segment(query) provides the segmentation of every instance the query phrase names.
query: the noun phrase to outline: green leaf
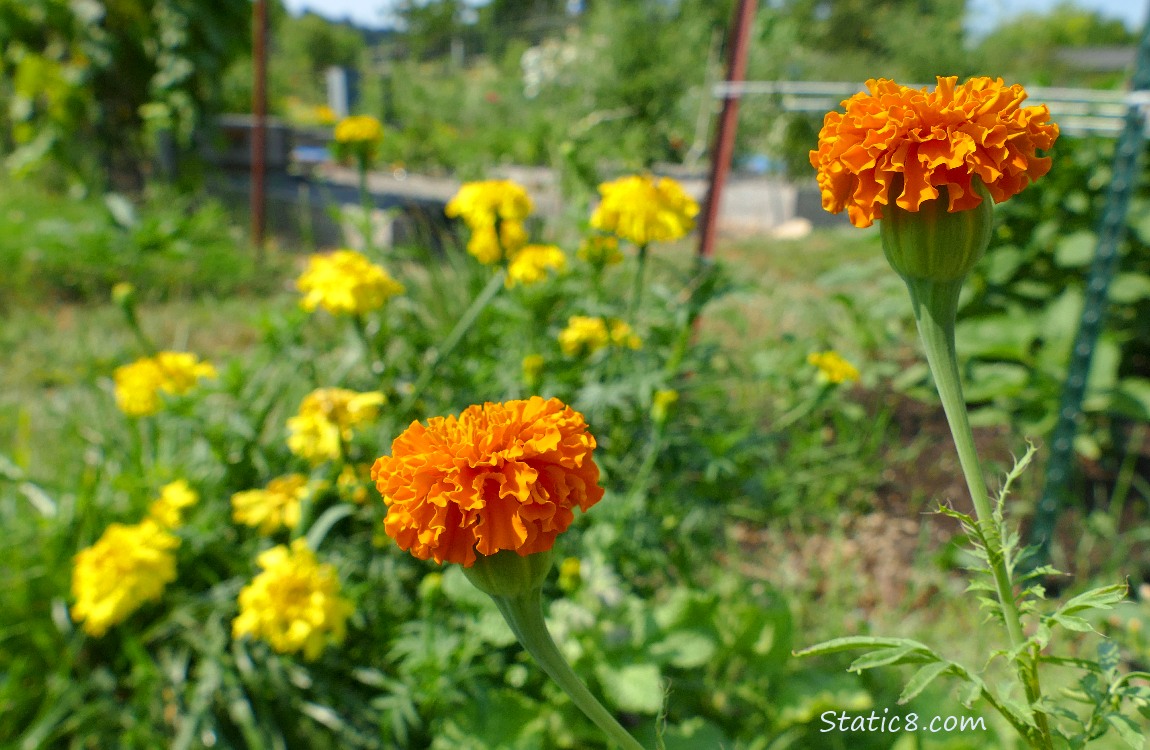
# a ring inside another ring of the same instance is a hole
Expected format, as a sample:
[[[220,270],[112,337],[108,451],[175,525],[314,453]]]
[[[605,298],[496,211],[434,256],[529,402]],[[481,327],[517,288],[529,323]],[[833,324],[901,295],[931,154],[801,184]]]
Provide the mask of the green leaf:
[[[821,656],[831,654],[863,649],[888,649],[903,648],[920,652],[936,660],[940,659],[929,647],[919,642],[908,639],[865,636],[848,636],[824,642],[799,651],[793,654],[797,657]]]
[[[904,705],[916,697],[939,676],[951,669],[951,662],[936,662],[921,667],[910,679],[905,686],[897,701],[898,705]]]
[[[1055,615],[1069,615],[1090,610],[1107,610],[1126,599],[1129,587],[1124,583],[1119,583],[1093,589],[1070,599],[1057,609]]]
[[[1109,291],[1109,299],[1113,302],[1121,304],[1132,304],[1150,297],[1150,276],[1137,273],[1123,273],[1116,276],[1112,282]]]
[[[694,630],[675,631],[658,643],[651,646],[648,653],[651,657],[680,668],[689,669],[702,666],[710,661],[716,650],[716,644],[713,638],[700,631]]]
[[[1109,402],[1109,410],[1116,414],[1133,418],[1142,421],[1150,421],[1150,379],[1137,377],[1129,377],[1121,379]]]
[[[882,666],[910,663],[919,663],[930,660],[932,655],[926,655],[925,660],[923,654],[915,648],[908,646],[882,649],[870,652],[858,658],[848,667],[848,671],[857,672]]]
[[[657,666],[653,664],[634,664],[617,669],[608,665],[600,665],[596,673],[611,706],[623,711],[647,714],[657,714],[661,708],[663,697],[662,676]]]
[[[135,209],[131,202],[123,195],[115,192],[109,192],[104,195],[104,202],[115,222],[124,229],[132,229],[138,222],[138,217]]]
[[[1128,746],[1137,750],[1141,750],[1144,746],[1144,738],[1142,733],[1138,726],[1130,719],[1120,714],[1109,714],[1106,718],[1108,723],[1115,729],[1120,737]]]
[[[1097,242],[1097,238],[1093,232],[1085,231],[1078,231],[1066,236],[1057,242],[1054,255],[1056,264],[1063,268],[1077,268],[1088,265],[1094,257]]]
[[[345,502],[328,508],[312,525],[306,534],[307,544],[313,550],[317,550],[332,527],[341,520],[353,514],[356,509]]]
[[[956,347],[960,359],[975,357],[995,359],[1004,359],[1022,362],[1027,361],[1029,348],[1037,334],[1035,317],[1026,315],[1025,311],[1019,309],[1007,314],[971,318],[960,321],[956,327]]]

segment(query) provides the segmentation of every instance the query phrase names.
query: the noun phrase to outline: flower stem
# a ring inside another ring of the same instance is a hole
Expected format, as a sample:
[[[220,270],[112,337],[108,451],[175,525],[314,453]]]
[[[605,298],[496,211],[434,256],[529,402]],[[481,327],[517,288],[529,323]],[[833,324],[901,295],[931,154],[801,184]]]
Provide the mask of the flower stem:
[[[980,533],[985,542],[987,555],[1003,620],[1012,650],[1020,653],[1026,642],[1014,593],[1014,586],[1004,553],[1000,523],[991,505],[969,422],[959,374],[955,345],[955,318],[963,279],[945,282],[904,277],[909,290],[917,326],[959,457],[961,468],[971,496]],[[1034,650],[1029,648],[1026,654],[1019,653],[1019,676],[1030,704],[1035,703],[1041,696]],[[1029,738],[1033,746],[1044,749],[1054,747],[1045,712],[1035,710],[1038,734]]]
[[[644,243],[638,247],[637,264],[633,285],[628,314],[628,318],[633,324],[639,308],[643,287],[643,283],[648,252],[648,244]]]
[[[374,251],[373,203],[368,186],[368,165],[366,157],[361,157],[358,161],[358,186],[361,210],[363,215],[363,246],[366,254],[371,255]]]
[[[504,286],[505,270],[499,269],[491,278],[487,284],[464,312],[441,346],[435,352],[431,361],[423,371],[407,397],[399,407],[399,413],[404,414],[414,404],[434,375],[438,367],[451,353],[470,329],[483,311]]]
[[[573,671],[556,646],[546,626],[541,607],[541,589],[535,588],[525,594],[517,596],[491,596],[495,603],[519,641],[538,664],[571,699],[574,704],[613,742],[624,750],[645,750],[642,745],[629,734],[590,692],[584,684]]]

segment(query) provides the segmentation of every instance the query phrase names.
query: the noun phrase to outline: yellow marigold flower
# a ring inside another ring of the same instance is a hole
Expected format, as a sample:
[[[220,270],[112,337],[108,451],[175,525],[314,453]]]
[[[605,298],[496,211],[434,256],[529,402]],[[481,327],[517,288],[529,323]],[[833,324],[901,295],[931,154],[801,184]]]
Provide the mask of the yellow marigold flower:
[[[372,263],[360,253],[350,250],[340,250],[332,253],[312,255],[309,259],[308,267],[296,282],[297,287],[304,295],[300,306],[309,312],[321,307],[333,314],[345,314],[360,315],[382,307],[388,299],[405,291],[404,286],[393,278],[381,267]]]
[[[334,137],[337,142],[343,144],[377,144],[383,140],[383,128],[379,120],[374,117],[366,115],[345,117],[337,123],[334,132]]]
[[[290,450],[296,455],[316,463],[339,459],[343,454],[343,447],[353,438],[353,429],[363,423],[372,421],[377,417],[379,408],[385,401],[385,396],[379,392],[358,393],[350,390],[338,388],[324,388],[311,392],[301,403],[299,413],[287,421],[289,436],[287,442]]]
[[[810,353],[807,358],[808,363],[818,368],[818,378],[820,382],[837,384],[849,381],[857,381],[860,376],[859,371],[849,362],[834,351]]]
[[[672,241],[686,236],[694,227],[694,217],[700,212],[697,202],[686,193],[678,182],[670,178],[656,178],[649,175],[634,175],[604,183],[599,186],[601,200],[591,216],[591,227],[611,233],[638,246],[660,241]]]
[[[652,407],[651,412],[653,421],[660,423],[665,422],[668,416],[670,408],[679,401],[679,393],[672,389],[660,389],[655,392],[652,399]]]
[[[558,338],[561,350],[568,356],[589,355],[607,346],[611,340],[606,323],[602,318],[583,316],[571,316],[568,321],[568,325],[559,333]]]
[[[327,105],[318,105],[313,110],[312,115],[316,122],[322,125],[331,125],[337,122],[337,116],[333,109]]]
[[[523,379],[529,386],[534,387],[538,382],[543,370],[545,363],[543,356],[538,354],[529,354],[524,357],[522,361],[522,367]]]
[[[617,346],[624,347],[636,350],[642,348],[642,340],[633,330],[629,324],[624,321],[616,319],[611,319],[609,323],[611,343]]]
[[[623,255],[619,248],[618,238],[611,235],[593,235],[582,242],[576,256],[581,260],[590,264],[601,267],[618,264],[623,261]]]
[[[482,226],[494,226],[497,220],[522,222],[532,211],[534,207],[530,197],[522,186],[510,180],[489,180],[464,183],[456,194],[448,203],[445,210],[446,215],[453,218],[460,216],[471,229]]]
[[[319,563],[304,539],[297,539],[288,547],[281,544],[259,554],[258,563],[263,570],[239,594],[240,613],[233,622],[233,638],[246,636],[266,640],[277,653],[293,653],[302,651],[308,661],[317,658],[328,644],[340,644],[346,636],[346,621],[353,611],[352,603],[340,596],[340,586],[334,566],[324,563]]]
[[[391,455],[377,459],[371,473],[388,508],[385,533],[418,558],[460,563],[470,568],[478,554],[488,556],[502,550],[515,550],[520,556],[550,550],[557,535],[566,530],[574,518],[574,506],[585,511],[600,500],[604,492],[598,485],[599,471],[592,454],[596,444],[582,415],[555,399],[530,399],[471,406],[458,416],[430,418],[426,425],[415,422],[393,442]]]
[[[211,364],[199,361],[195,354],[165,351],[153,357],[142,358],[132,363],[117,368],[114,373],[115,397],[119,407],[126,415],[135,417],[156,414],[162,407],[161,393],[176,395],[185,395],[195,387],[200,379],[217,377],[216,370]]]
[[[836,213],[846,208],[852,224],[863,228],[883,217],[883,206],[893,204],[914,213],[922,203],[940,197],[939,187],[945,186],[949,212],[971,209],[983,201],[971,184],[975,177],[983,183],[997,204],[1016,194],[1050,169],[1050,159],[1036,156],[1036,149],[1050,149],[1059,134],[1058,126],[1050,121],[1047,106],[1020,106],[1027,96],[1021,85],[1006,86],[1001,78],[975,77],[958,86],[956,77],[938,77],[934,91],[907,88],[887,79],[867,80],[868,92],[861,92],[844,101],[845,113],[831,112],[825,116],[817,149],[810,152],[810,162],[816,169],[824,209]]]
[[[364,464],[359,465],[345,464],[336,480],[336,488],[341,498],[359,504],[366,502],[368,495],[368,488],[371,484],[370,477],[370,465]]]
[[[282,528],[293,529],[299,524],[301,505],[311,490],[306,476],[295,473],[273,479],[262,489],[244,491],[233,494],[231,501],[234,521],[250,527],[257,527],[260,534],[270,535]]]
[[[533,209],[533,203],[523,187],[509,180],[491,180],[464,183],[456,194],[448,203],[445,209],[446,216],[463,218],[472,234],[466,249],[482,263],[493,264],[512,256],[527,244],[527,234],[523,222]]]
[[[113,302],[120,307],[127,307],[135,303],[136,289],[130,282],[118,282],[113,287],[111,291],[111,297]]]
[[[78,553],[73,560],[72,592],[75,602],[71,610],[72,617],[92,636],[102,637],[108,628],[121,622],[146,602],[160,597],[166,585],[177,577],[173,550],[179,546],[179,539],[150,519],[134,525],[110,524],[96,543]]]
[[[517,220],[500,221],[499,230],[499,239],[505,256],[511,258],[527,244],[528,234],[522,222]]]
[[[579,585],[581,581],[581,562],[579,558],[575,557],[568,557],[563,560],[559,567],[558,585],[563,591],[570,592],[575,590]]]
[[[530,285],[544,281],[547,277],[547,270],[553,270],[560,271],[566,268],[566,257],[561,249],[553,245],[528,245],[516,253],[507,270],[506,285],[509,289],[517,284]]]
[[[184,509],[198,502],[199,498],[198,494],[192,490],[185,480],[178,480],[168,484],[161,488],[160,497],[150,505],[148,516],[163,528],[173,529],[181,525],[183,521],[182,514]]]

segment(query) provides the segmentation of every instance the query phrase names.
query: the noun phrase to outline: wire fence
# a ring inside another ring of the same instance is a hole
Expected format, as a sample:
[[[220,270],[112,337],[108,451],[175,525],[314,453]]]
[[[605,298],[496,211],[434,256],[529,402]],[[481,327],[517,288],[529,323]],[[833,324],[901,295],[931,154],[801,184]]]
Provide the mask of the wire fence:
[[[1150,107],[1150,91],[1105,91],[1086,89],[1051,87],[1028,87],[1028,104],[1047,104],[1063,135],[1076,136],[1096,135],[1116,138],[1121,134],[1130,106],[1137,106],[1145,114]],[[712,96],[716,98],[759,96],[774,96],[784,111],[820,116],[824,113],[839,108],[841,101],[862,90],[857,84],[843,82],[775,81],[746,81],[737,83],[719,82],[712,87]],[[1150,119],[1144,118],[1146,135],[1150,136]],[[911,84],[910,88],[919,88],[922,84]]]

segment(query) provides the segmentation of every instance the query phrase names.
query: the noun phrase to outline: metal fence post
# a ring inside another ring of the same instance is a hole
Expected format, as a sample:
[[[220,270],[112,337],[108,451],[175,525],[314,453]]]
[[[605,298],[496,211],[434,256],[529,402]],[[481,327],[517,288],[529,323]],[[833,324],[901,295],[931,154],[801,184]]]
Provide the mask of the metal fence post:
[[[1036,511],[1030,533],[1030,541],[1038,550],[1032,564],[1040,565],[1048,559],[1050,545],[1059,514],[1067,498],[1074,457],[1073,448],[1093,352],[1101,330],[1108,299],[1109,286],[1116,270],[1119,246],[1124,238],[1130,198],[1136,187],[1141,153],[1145,137],[1145,108],[1150,102],[1144,92],[1150,89],[1150,19],[1141,34],[1123,128],[1116,146],[1111,180],[1099,229],[1097,250],[1089,272],[1084,306],[1072,353],[1060,403],[1057,422],[1051,438],[1051,451],[1044,479],[1043,494]]]

